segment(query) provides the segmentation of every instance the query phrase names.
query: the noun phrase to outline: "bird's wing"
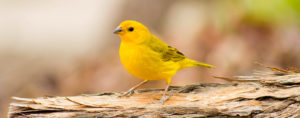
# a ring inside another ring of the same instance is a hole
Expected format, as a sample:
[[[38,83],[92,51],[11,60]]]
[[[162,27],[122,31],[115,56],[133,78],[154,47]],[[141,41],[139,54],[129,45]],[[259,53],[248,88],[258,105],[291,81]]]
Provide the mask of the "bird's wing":
[[[147,46],[152,50],[155,52],[159,53],[161,56],[162,61],[171,61],[175,62],[180,61],[186,58],[183,53],[182,53],[176,49],[170,46],[169,46],[154,36],[153,37],[153,38],[148,41],[151,41],[147,43]]]
[[[163,61],[171,61],[175,62],[180,61],[184,59],[185,59],[185,58],[184,54],[179,51],[176,49],[170,46],[168,46],[166,50],[162,53],[162,57],[161,57]]]
[[[180,61],[186,58],[183,53],[182,53],[175,48],[172,47],[167,45],[167,44],[161,41],[161,40],[154,36],[152,36],[151,39],[147,40],[150,41],[145,44],[151,49],[151,50],[160,54],[161,56],[162,61],[171,61],[175,62]]]

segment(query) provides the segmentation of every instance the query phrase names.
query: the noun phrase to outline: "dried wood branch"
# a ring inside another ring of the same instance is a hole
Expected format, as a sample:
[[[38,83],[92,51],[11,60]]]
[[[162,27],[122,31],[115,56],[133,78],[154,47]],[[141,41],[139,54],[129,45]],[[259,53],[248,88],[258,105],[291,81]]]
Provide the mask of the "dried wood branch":
[[[215,83],[197,84],[189,85],[181,87],[174,86],[170,88],[171,97],[164,105],[156,104],[159,100],[162,94],[162,89],[156,89],[138,90],[133,96],[127,97],[118,97],[119,93],[105,93],[97,95],[87,95],[60,97],[23,98],[13,97],[14,101],[10,106],[9,117],[235,117],[239,116],[260,118],[265,117],[300,117],[300,73],[289,73],[281,76],[276,75],[252,76],[239,76],[238,79],[245,79],[256,80],[249,82],[243,82],[219,84]]]

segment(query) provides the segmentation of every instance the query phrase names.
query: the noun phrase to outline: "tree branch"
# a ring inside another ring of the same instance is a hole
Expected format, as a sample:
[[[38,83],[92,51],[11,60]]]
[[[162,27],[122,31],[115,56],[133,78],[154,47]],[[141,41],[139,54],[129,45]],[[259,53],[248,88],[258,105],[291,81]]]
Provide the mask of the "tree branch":
[[[172,95],[168,101],[166,101],[164,105],[158,104],[159,100],[162,95],[163,91],[162,89],[148,89],[135,91],[137,92],[129,97],[118,97],[119,93],[106,93],[95,95],[87,95],[60,97],[23,98],[13,97],[14,101],[10,106],[9,117],[92,117],[137,117],[141,116],[146,117],[221,117],[219,116],[228,117],[244,116],[247,117],[300,117],[300,73],[289,73],[284,75],[279,75],[245,76],[236,77],[239,79],[250,79],[250,82],[243,82],[219,84],[215,83],[197,84],[189,85],[181,87],[175,86],[170,87],[170,93]]]

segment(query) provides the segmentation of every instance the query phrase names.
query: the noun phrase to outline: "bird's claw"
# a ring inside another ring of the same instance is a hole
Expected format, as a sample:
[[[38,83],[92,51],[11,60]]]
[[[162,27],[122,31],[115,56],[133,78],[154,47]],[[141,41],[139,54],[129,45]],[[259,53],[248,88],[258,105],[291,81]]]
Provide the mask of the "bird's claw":
[[[123,96],[130,96],[135,92],[133,91],[128,91],[124,93]]]
[[[160,100],[159,104],[164,104],[164,102],[168,100],[170,97],[171,96],[163,96]]]
[[[134,90],[130,90],[126,92],[125,92],[118,97],[122,97],[127,96],[127,97],[132,95],[134,92]]]

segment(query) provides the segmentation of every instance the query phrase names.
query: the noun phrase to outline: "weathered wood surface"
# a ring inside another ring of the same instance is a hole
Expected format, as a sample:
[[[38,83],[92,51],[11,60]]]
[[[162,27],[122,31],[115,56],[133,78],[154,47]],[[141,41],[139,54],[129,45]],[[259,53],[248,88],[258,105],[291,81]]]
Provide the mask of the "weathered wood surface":
[[[212,83],[187,85],[182,87],[171,87],[169,92],[173,96],[163,105],[157,103],[162,95],[162,89],[138,90],[133,96],[127,97],[118,97],[119,93],[105,93],[97,95],[84,95],[78,96],[56,97],[26,98],[13,97],[14,101],[10,106],[9,117],[158,117],[239,117],[239,116],[260,118],[267,117],[300,117],[300,73],[284,73],[282,74],[271,74],[256,76],[241,76],[235,79],[239,81],[241,80],[245,82],[237,82],[221,84]]]

